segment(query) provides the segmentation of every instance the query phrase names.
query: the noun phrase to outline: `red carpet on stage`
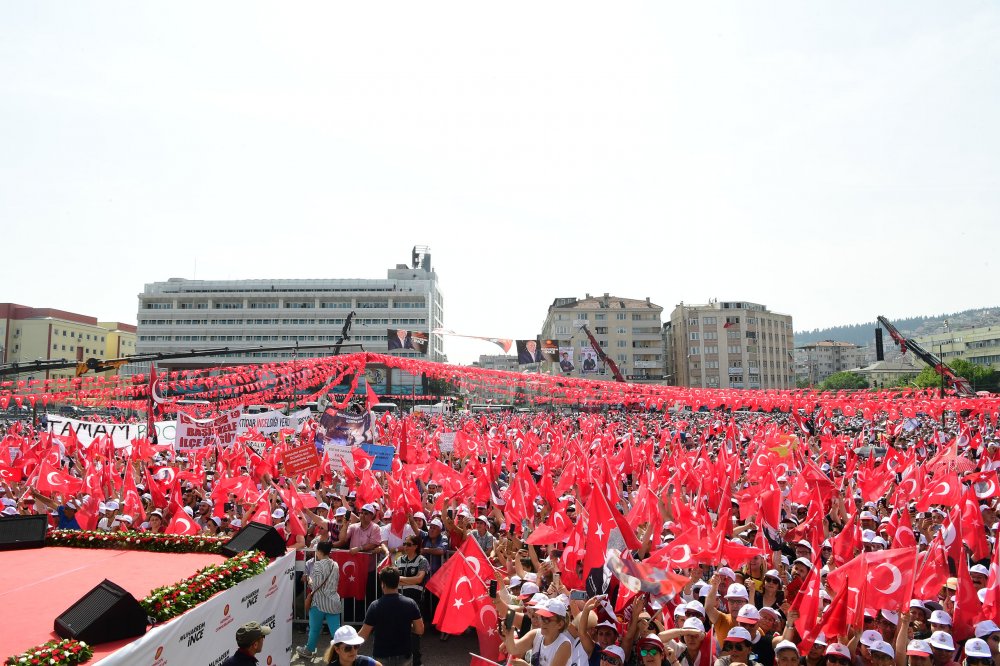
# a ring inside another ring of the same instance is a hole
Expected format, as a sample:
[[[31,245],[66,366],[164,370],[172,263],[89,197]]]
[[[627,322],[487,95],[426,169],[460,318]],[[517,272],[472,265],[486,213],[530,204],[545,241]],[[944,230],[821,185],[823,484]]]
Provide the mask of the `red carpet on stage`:
[[[182,554],[52,547],[0,552],[0,606],[3,610],[3,629],[0,633],[0,660],[58,637],[53,631],[54,619],[106,578],[119,585],[141,600],[154,588],[174,583],[193,574],[200,568],[225,561],[224,556],[205,554]],[[94,646],[94,662],[131,641],[127,640]]]

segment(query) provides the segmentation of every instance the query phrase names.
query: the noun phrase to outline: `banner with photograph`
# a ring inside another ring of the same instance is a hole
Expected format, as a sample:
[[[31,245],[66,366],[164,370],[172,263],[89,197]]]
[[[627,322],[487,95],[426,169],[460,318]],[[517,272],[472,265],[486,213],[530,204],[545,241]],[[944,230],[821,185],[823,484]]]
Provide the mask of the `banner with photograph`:
[[[335,444],[345,446],[356,446],[364,444],[375,444],[374,432],[371,415],[368,411],[352,413],[345,410],[339,411],[328,409],[320,417],[316,437],[316,445],[318,449],[326,444]]]
[[[582,348],[580,351],[580,360],[582,372],[586,374],[589,373],[596,373],[598,370],[598,357],[596,351],[591,348]]]
[[[538,339],[529,339],[527,340],[516,340],[516,347],[518,358],[518,362],[520,365],[540,363],[543,360]]]
[[[387,328],[388,350],[412,349],[426,355],[429,345],[429,335],[423,331]]]
[[[575,370],[574,359],[574,348],[571,346],[561,346],[559,348],[559,367],[561,372],[566,373],[571,373]]]
[[[189,451],[218,445],[224,448],[230,447],[235,440],[238,433],[238,424],[241,414],[239,408],[221,414],[217,417],[206,419],[196,419],[184,413],[178,413],[174,448],[178,451]]]
[[[541,354],[544,361],[553,363],[557,363],[559,360],[559,354],[560,344],[559,340],[545,339],[541,341]]]

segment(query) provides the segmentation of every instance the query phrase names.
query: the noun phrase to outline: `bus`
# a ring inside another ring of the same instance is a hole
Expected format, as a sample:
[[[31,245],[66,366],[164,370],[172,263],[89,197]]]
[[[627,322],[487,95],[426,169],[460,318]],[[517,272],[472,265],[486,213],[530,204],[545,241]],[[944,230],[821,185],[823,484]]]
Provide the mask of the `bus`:
[[[380,402],[374,405],[370,409],[371,413],[380,414],[388,412],[395,413],[399,411],[399,408],[397,404],[390,402]]]
[[[492,404],[471,404],[469,407],[470,411],[474,413],[479,412],[491,412],[510,411],[514,409],[514,404]]]

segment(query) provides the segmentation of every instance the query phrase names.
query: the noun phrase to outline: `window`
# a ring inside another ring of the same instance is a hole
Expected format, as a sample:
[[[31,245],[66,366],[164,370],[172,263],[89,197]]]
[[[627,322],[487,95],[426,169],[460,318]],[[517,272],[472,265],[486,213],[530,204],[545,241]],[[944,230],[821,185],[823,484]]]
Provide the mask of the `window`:
[[[740,316],[733,316],[731,317],[726,317],[726,326],[738,325],[740,322]]]
[[[625,354],[618,354],[617,356],[617,360],[621,363],[623,363],[627,362],[627,355]]]
[[[689,327],[695,327],[699,326],[699,320],[696,318],[690,318],[687,323]]]
[[[699,333],[695,331],[689,333],[689,340],[695,341],[699,340]]]
[[[285,307],[291,309],[309,309],[315,307],[313,302],[304,301],[302,302],[286,302]]]
[[[704,339],[707,340],[713,340],[717,339],[718,335],[717,332],[713,331],[706,331],[704,334]]]
[[[58,349],[58,345],[57,344],[53,344],[52,347],[53,350],[57,350]]]
[[[252,302],[248,305],[250,309],[278,309],[278,302]]]
[[[607,317],[605,313],[595,313],[595,321],[605,321]]]
[[[718,354],[719,350],[718,346],[717,345],[714,345],[710,346],[705,346],[704,348],[705,354]]]
[[[619,327],[615,330],[617,334],[623,335],[627,334],[627,329],[624,327]]]
[[[332,301],[330,302],[321,302],[320,307],[323,308],[350,309],[352,305],[350,301]],[[415,307],[411,305],[405,305],[401,303],[397,303],[395,307]]]
[[[172,305],[170,302],[165,303],[150,302],[146,304],[146,309],[171,309]]]
[[[698,355],[700,352],[700,348],[696,346],[691,346],[693,347],[689,347],[689,351],[688,355],[691,356]]]
[[[359,301],[357,307],[360,308],[370,309],[383,308],[388,308],[389,306],[388,301]]]
[[[218,302],[214,304],[214,309],[242,309],[243,307],[242,303],[238,302]]]
[[[628,318],[627,317],[626,313],[616,313],[616,320],[623,321],[624,321]]]
[[[717,322],[716,317],[712,316],[710,317],[705,317],[702,319],[702,323],[706,325],[716,325]]]
[[[626,348],[627,344],[627,341],[623,340],[618,340],[616,344],[618,348]]]

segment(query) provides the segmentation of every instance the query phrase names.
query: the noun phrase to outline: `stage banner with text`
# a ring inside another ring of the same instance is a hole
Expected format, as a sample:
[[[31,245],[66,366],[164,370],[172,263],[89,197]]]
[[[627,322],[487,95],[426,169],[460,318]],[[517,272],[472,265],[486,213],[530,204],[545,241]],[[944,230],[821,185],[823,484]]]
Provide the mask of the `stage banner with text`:
[[[216,417],[208,419],[195,419],[183,413],[179,413],[174,447],[176,451],[189,451],[218,445],[224,448],[231,447],[236,437],[241,413],[238,409],[223,413]]]
[[[294,551],[273,561],[263,573],[222,592],[171,621],[153,628],[143,636],[101,660],[102,666],[133,666],[138,663],[153,666],[218,666],[236,651],[235,632],[241,625],[253,621],[270,627],[272,632],[265,638],[262,653],[255,655],[260,664],[289,664],[292,659],[294,579]]]

